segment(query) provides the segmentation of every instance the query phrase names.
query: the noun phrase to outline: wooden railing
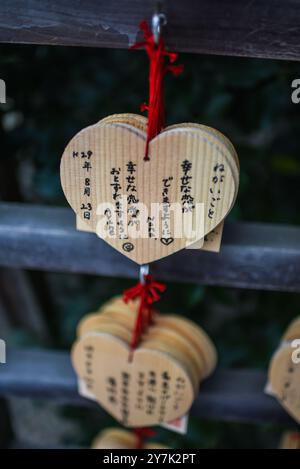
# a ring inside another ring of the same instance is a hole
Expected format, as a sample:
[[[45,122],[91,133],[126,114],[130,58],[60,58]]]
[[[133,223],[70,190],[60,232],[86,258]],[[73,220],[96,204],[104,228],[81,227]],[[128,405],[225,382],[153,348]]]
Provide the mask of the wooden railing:
[[[164,281],[191,282],[209,285],[218,285],[244,288],[287,291],[300,291],[300,228],[281,225],[249,223],[231,223],[225,222],[221,253],[218,254],[192,250],[184,250],[153,264],[152,271],[159,270],[159,278]],[[30,268],[54,271],[65,271],[121,277],[137,278],[138,266],[120,254],[99,238],[95,234],[80,232],[75,229],[75,217],[72,209],[9,203],[11,204],[0,204],[0,266]]]
[[[299,28],[300,4],[295,0],[254,0],[248,3],[236,0],[168,0],[163,2],[163,10],[167,15],[168,23],[165,33],[167,45],[177,51],[238,56],[300,60],[300,33]],[[0,0],[0,41],[8,43],[46,44],[53,45],[126,48],[136,40],[141,19],[150,20],[156,5],[156,0],[94,0],[90,1],[68,0]]]
[[[256,370],[219,370],[209,379],[201,385],[201,389],[191,411],[193,415],[203,419],[211,420],[256,423],[263,423],[267,422],[292,426],[297,426],[277,402],[272,398],[264,394],[263,390],[266,382],[266,373]],[[1,370],[0,391],[0,396],[18,396],[45,399],[54,399],[62,404],[70,404],[85,407],[93,407],[100,417],[102,412],[99,405],[78,395],[76,377],[71,365],[69,354],[65,352],[25,349],[8,349],[7,365]]]

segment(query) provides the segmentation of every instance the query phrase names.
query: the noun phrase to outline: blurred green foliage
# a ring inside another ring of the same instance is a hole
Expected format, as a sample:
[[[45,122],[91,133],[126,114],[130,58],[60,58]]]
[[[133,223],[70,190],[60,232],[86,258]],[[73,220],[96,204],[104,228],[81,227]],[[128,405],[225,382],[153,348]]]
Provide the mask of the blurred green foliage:
[[[53,47],[0,45],[0,77],[7,82],[7,105],[0,105],[0,196],[5,200],[61,205],[66,204],[59,181],[59,163],[64,146],[77,131],[111,113],[138,112],[140,103],[147,100],[147,77],[148,65],[145,53],[138,51],[105,50]],[[300,65],[296,63],[262,60],[199,56],[180,54],[180,61],[186,67],[183,75],[177,78],[168,76],[166,86],[167,123],[197,122],[212,126],[227,134],[237,148],[241,166],[241,183],[237,202],[229,218],[238,220],[299,224],[300,176],[299,146],[300,124],[300,106],[291,103],[291,81],[300,76]],[[162,311],[170,311],[185,315],[197,321],[212,335],[219,351],[220,367],[258,367],[265,368],[284,328],[293,317],[299,314],[299,296],[294,294],[182,285],[170,285],[161,305]],[[83,314],[96,308],[104,301],[133,283],[126,280],[77,275],[30,272],[32,282],[43,306],[52,336],[53,346],[68,349],[74,339],[76,324]],[[271,447],[276,445],[281,430],[274,427],[200,422],[192,418],[187,437],[180,437],[165,430],[158,430],[163,442],[175,447]],[[84,428],[80,442],[87,445],[100,426],[87,411],[64,408],[62,412],[65,419],[72,419]],[[36,339],[17,329],[11,339],[18,343],[34,343]],[[108,417],[101,424],[113,423]]]

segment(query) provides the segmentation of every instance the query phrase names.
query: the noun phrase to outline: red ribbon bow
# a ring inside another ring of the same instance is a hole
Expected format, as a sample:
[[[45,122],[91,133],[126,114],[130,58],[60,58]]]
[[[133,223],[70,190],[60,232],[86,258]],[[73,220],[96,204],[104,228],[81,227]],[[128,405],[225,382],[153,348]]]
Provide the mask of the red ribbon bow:
[[[133,300],[140,297],[140,303],[138,311],[133,335],[131,345],[131,349],[136,348],[143,330],[143,326],[145,322],[147,326],[151,323],[152,319],[152,304],[160,299],[160,294],[166,290],[166,285],[162,283],[156,282],[151,275],[146,275],[144,278],[144,283],[139,282],[134,286],[124,291],[123,298],[126,304],[129,300]]]

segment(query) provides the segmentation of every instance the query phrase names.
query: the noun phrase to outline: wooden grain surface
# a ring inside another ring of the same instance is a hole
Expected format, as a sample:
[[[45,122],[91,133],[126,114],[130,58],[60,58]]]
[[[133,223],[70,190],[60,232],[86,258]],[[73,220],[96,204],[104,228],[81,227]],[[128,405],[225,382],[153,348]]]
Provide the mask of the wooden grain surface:
[[[220,224],[233,206],[238,188],[238,166],[234,149],[224,142],[224,136],[207,127],[183,124],[170,129],[166,128],[149,143],[148,162],[143,159],[147,134],[134,126],[118,122],[100,123],[81,130],[68,144],[62,157],[60,171],[62,188],[67,199],[74,212],[96,232],[122,254],[141,265],[149,263],[172,254],[200,240]]]
[[[127,427],[147,427],[174,420],[186,414],[192,403],[197,391],[199,381],[194,383],[190,374],[188,359],[184,363],[178,361],[178,351],[175,346],[173,352],[163,353],[158,348],[154,350],[142,345],[134,352],[133,359],[129,361],[130,350],[129,345],[112,334],[102,333],[100,328],[94,333],[88,334],[76,342],[72,350],[72,362],[77,375],[83,380],[88,390],[108,413],[123,425]],[[155,400],[155,404],[149,405],[145,396],[141,399],[141,392],[145,393],[146,385],[141,380],[140,376],[150,377],[154,370],[156,385],[148,391]],[[162,391],[165,383],[168,383],[169,395],[167,402]],[[180,393],[180,400],[178,399],[177,380],[184,383]],[[164,375],[168,375],[168,381],[164,380]],[[114,385],[107,385],[113,381]],[[124,389],[128,392],[124,396]]]
[[[285,291],[300,291],[300,228],[281,225],[250,223],[230,223],[226,221],[220,254],[190,250],[185,250],[154,263],[151,270],[162,281],[192,282],[201,284]],[[93,274],[137,279],[139,269],[133,262],[121,255],[94,234],[76,231],[74,214],[71,209],[21,204],[0,204],[0,265],[51,271],[60,271]]]
[[[263,390],[267,379],[265,372],[256,370],[226,370],[218,369],[214,375],[203,383],[199,394],[192,408],[192,415],[205,419],[236,422],[284,424],[290,426],[295,426],[294,421],[288,416],[275,399],[264,394]],[[15,396],[48,399],[53,399],[61,403],[93,408],[100,418],[102,412],[98,405],[78,395],[76,377],[71,365],[69,353],[63,352],[34,349],[8,349],[6,366],[0,365],[0,396]]]
[[[168,24],[165,33],[168,46],[177,51],[214,54],[299,60],[300,56],[300,31],[299,27],[300,3],[296,0],[255,0],[243,2],[236,0],[164,0],[163,11],[167,14]],[[86,1],[74,0],[29,0],[25,2],[21,0],[1,0],[0,5],[0,42],[11,43],[44,44],[126,48],[136,41],[139,22],[143,19],[150,19],[156,4],[156,0],[90,0]]]

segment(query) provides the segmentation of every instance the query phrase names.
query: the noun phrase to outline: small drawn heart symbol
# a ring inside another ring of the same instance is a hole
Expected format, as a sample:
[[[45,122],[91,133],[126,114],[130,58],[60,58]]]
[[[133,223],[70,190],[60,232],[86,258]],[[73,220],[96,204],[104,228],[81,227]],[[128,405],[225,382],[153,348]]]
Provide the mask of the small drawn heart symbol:
[[[160,240],[163,244],[167,246],[171,244],[172,242],[173,244],[174,238],[172,237],[168,237],[170,238],[161,238]]]

